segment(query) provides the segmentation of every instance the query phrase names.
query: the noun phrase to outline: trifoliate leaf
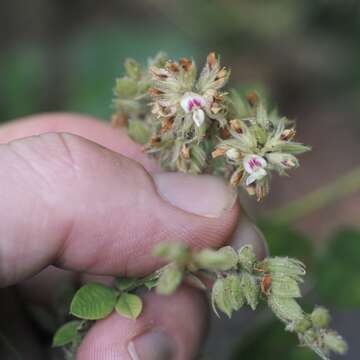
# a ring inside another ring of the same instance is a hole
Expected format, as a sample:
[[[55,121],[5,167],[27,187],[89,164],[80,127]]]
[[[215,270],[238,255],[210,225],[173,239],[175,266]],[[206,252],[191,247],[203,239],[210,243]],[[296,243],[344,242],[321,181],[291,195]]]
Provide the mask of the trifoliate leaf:
[[[259,300],[260,287],[258,283],[256,281],[255,277],[247,273],[243,273],[241,277],[241,288],[244,294],[246,300],[248,304],[252,309],[253,310],[255,310],[258,304]]]
[[[173,293],[181,283],[183,275],[183,273],[178,267],[176,264],[172,263],[165,268],[158,281],[157,287],[156,289],[157,293],[164,295],[169,295]]]
[[[121,315],[127,318],[132,319],[137,319],[141,313],[143,306],[142,301],[140,297],[136,295],[128,293],[122,293],[119,298],[115,306],[116,311]]]
[[[292,278],[288,276],[277,276],[272,279],[271,288],[271,292],[274,296],[278,297],[297,298],[301,297],[301,292],[298,284],[297,281]]]
[[[129,137],[137,143],[142,144],[146,144],[149,140],[150,136],[150,132],[149,130],[143,121],[139,120],[132,120],[129,122],[128,129],[128,133]]]
[[[226,285],[224,279],[219,279],[215,281],[215,282],[212,289],[212,293],[211,297],[212,301],[212,306],[216,315],[219,316],[219,315],[216,309],[217,308],[223,312],[230,318],[231,318],[232,312],[232,305],[229,298],[228,293],[229,295],[229,289],[226,289]]]
[[[125,277],[116,277],[115,280],[115,284],[117,288],[123,291],[128,289],[132,287],[137,284],[138,280],[137,278]]]
[[[236,252],[233,248],[229,246],[225,246],[218,250],[206,249],[200,251],[194,255],[194,259],[195,265],[202,269],[220,271],[226,271],[236,267],[238,261],[238,257]]]
[[[81,321],[75,320],[67,323],[61,326],[56,332],[53,338],[52,346],[55,347],[59,347],[72,343],[76,338],[78,334],[78,329],[81,323]]]
[[[102,284],[94,283],[88,283],[78,290],[75,295],[71,303],[70,309],[70,313],[82,319],[93,320],[101,319],[106,317],[113,311],[116,301],[116,292],[112,289]]]
[[[290,298],[278,297],[272,294],[268,298],[268,303],[270,307],[276,316],[281,320],[286,322],[293,321],[299,321],[304,318],[304,314],[300,306],[294,299]]]
[[[245,245],[238,250],[239,263],[242,268],[251,273],[253,272],[255,261],[256,263],[256,257],[252,246],[250,245]]]

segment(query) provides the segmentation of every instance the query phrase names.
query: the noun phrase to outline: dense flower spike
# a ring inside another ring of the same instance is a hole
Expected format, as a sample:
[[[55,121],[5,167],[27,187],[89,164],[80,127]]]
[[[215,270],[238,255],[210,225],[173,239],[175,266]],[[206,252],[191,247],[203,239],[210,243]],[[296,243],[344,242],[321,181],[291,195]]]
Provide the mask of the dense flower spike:
[[[270,178],[273,171],[284,176],[287,171],[300,165],[295,155],[309,150],[309,148],[293,141],[295,134],[294,124],[285,118],[278,116],[276,111],[269,112],[257,94],[251,92],[244,100],[234,91],[229,93],[222,90],[229,78],[230,72],[227,68],[221,67],[219,59],[214,53],[210,53],[204,66],[199,75],[194,61],[186,58],[181,59],[177,62],[169,60],[165,55],[159,55],[153,60],[149,61],[149,67],[144,69],[131,59],[126,62],[127,75],[117,81],[115,92],[118,98],[114,101],[118,111],[113,119],[127,119],[129,124],[129,134],[137,141],[145,145],[144,149],[148,154],[157,158],[165,169],[194,173],[216,173],[227,177],[232,185],[244,189],[259,200],[268,194],[270,187]],[[124,114],[126,107],[129,112]]]

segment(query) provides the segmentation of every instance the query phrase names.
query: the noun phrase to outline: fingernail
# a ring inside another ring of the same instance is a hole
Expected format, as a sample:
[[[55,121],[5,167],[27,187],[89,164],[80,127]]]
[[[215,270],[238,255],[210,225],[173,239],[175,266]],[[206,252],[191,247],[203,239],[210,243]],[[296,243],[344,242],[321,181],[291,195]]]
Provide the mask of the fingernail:
[[[128,351],[132,360],[171,360],[175,358],[176,354],[176,348],[174,340],[167,334],[161,330],[154,330],[144,334],[134,339],[129,343],[128,347]]]
[[[237,226],[236,230],[234,233],[230,242],[235,248],[239,248],[245,245],[252,245],[255,253],[258,259],[262,259],[268,255],[268,248],[263,234],[259,228],[249,219],[245,215]]]
[[[237,198],[237,192],[231,187],[224,182],[221,178],[208,175],[199,175],[195,176],[179,173],[163,173],[154,175],[154,181],[157,187],[158,192],[161,197],[173,205],[187,212],[207,217],[219,217],[225,212],[234,206]]]

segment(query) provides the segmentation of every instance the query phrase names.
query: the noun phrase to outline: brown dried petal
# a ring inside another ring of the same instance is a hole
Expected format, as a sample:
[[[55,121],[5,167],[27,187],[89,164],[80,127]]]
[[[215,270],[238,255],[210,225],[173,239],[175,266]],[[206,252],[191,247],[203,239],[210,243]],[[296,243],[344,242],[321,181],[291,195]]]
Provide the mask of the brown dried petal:
[[[226,150],[222,148],[218,148],[212,152],[212,157],[215,158],[222,156],[225,154]]]
[[[255,91],[248,93],[246,96],[246,98],[248,102],[251,106],[255,106],[258,103],[259,99],[259,98],[256,92]]]
[[[192,61],[190,59],[186,58],[183,58],[179,60],[180,65],[181,65],[186,72],[189,71],[192,65]]]
[[[215,52],[211,52],[211,54],[210,52],[207,58],[207,63],[211,69],[212,68],[218,63],[218,60],[217,60]]]

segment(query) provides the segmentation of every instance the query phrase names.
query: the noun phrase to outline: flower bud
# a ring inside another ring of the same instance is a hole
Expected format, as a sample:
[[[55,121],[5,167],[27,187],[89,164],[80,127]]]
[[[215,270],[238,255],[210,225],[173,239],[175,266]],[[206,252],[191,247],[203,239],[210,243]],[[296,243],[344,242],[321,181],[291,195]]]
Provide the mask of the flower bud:
[[[273,152],[275,153],[270,153],[266,156],[270,164],[271,164],[277,168],[280,169],[284,170],[294,168],[299,166],[299,163],[296,157],[290,154],[281,153],[277,152],[279,153]]]
[[[324,345],[330,350],[336,353],[340,354],[344,354],[348,351],[348,346],[344,339],[338,334],[334,331],[329,331],[324,334],[323,339]]]
[[[238,149],[234,148],[231,148],[227,150],[226,153],[225,153],[228,159],[233,161],[237,161],[241,159],[241,153]]]
[[[311,314],[311,320],[316,327],[323,328],[327,328],[329,325],[331,318],[328,310],[322,307],[316,307]]]
[[[218,250],[206,249],[202,250],[195,254],[193,258],[195,265],[202,269],[217,271],[226,271],[236,267],[238,261],[238,257],[236,252],[231,246],[226,246]]]
[[[141,78],[142,72],[142,68],[140,64],[135,60],[131,58],[127,58],[124,65],[126,73],[129,77],[135,80],[139,80]]]
[[[296,322],[293,327],[293,330],[298,333],[302,334],[306,332],[306,331],[312,327],[312,325],[311,321],[307,318],[303,318],[302,320]]]
[[[125,97],[127,98],[132,97],[136,95],[138,90],[137,82],[133,79],[129,77],[122,77],[124,78],[117,79],[115,87],[115,93],[121,98]]]
[[[256,257],[252,246],[250,245],[245,245],[238,250],[239,263],[242,268],[251,273],[253,272],[254,266],[256,261]]]

